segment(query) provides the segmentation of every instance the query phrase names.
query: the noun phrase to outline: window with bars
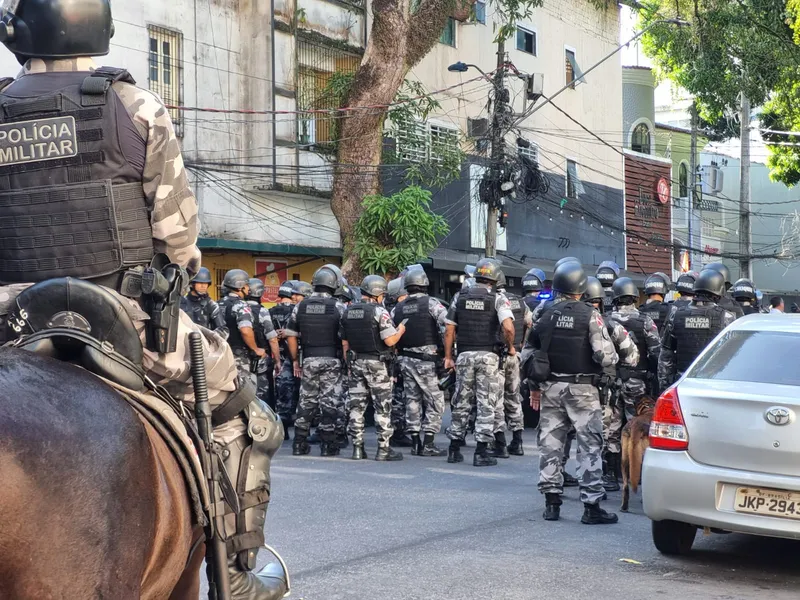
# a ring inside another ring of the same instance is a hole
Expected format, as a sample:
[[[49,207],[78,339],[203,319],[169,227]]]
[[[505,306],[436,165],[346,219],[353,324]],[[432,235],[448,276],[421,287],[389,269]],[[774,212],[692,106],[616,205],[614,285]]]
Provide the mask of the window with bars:
[[[331,113],[302,112],[309,111],[333,110],[340,108],[343,97],[342,86],[338,85],[337,79],[355,72],[361,61],[361,56],[340,49],[301,38],[297,42],[297,73],[296,96],[298,115],[298,143],[302,145],[313,145],[334,142],[338,135],[337,114]]]
[[[447,21],[440,37],[439,40],[440,43],[454,47],[456,47],[456,20],[452,17],[448,17]]]
[[[148,77],[149,89],[159,95],[166,105],[177,106],[183,106],[183,67],[182,56],[183,36],[181,32],[160,27],[149,25],[147,29],[149,37],[149,72]],[[171,107],[169,111],[177,136],[181,137],[183,133],[183,122],[181,110]]]
[[[640,153],[647,154],[651,154],[651,137],[650,130],[647,124],[641,123],[633,129],[632,140],[632,150]]]
[[[436,124],[429,124],[430,138],[430,162],[443,163],[446,157],[458,149],[459,141],[459,133],[457,129]]]
[[[529,147],[517,146],[518,157],[523,157],[529,160],[537,166],[538,166],[539,162],[539,149],[537,145],[531,143]]]
[[[435,163],[443,163],[446,157],[458,151],[460,140],[459,130],[445,125],[412,120],[394,123],[394,135],[397,146],[397,154],[401,161],[418,163],[428,161]]]

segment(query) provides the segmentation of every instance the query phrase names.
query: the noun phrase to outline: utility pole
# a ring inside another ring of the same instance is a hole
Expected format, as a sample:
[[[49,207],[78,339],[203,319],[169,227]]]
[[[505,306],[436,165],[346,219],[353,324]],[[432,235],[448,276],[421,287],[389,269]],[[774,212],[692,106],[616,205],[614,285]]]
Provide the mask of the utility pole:
[[[497,44],[497,66],[494,78],[495,98],[492,122],[492,131],[490,175],[495,187],[489,197],[485,199],[488,203],[487,212],[487,223],[485,251],[485,257],[490,258],[496,257],[496,250],[498,219],[498,211],[501,195],[499,187],[499,177],[505,157],[505,121],[507,117],[507,91],[503,85],[505,74],[505,45],[502,39]]]
[[[690,270],[696,271],[696,255],[695,248],[700,246],[702,242],[696,243],[697,239],[703,237],[696,234],[700,233],[695,228],[695,198],[697,179],[696,175],[697,169],[696,159],[697,151],[697,111],[693,98],[690,110],[691,123],[690,162],[688,201],[688,232],[689,258]]]
[[[740,176],[740,200],[739,233],[740,277],[752,279],[752,266],[751,262],[752,248],[750,213],[750,169],[751,165],[750,154],[750,117],[751,109],[749,99],[743,91],[741,102],[741,153]]]

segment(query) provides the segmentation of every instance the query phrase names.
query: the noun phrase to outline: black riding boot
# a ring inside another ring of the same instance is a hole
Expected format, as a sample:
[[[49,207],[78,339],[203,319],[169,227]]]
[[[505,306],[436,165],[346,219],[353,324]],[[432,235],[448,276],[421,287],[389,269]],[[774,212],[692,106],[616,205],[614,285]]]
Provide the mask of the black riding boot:
[[[460,450],[463,444],[462,440],[451,440],[451,442],[448,450],[448,454],[447,463],[459,463],[464,461],[464,457]]]
[[[545,493],[546,503],[545,509],[543,516],[544,520],[551,521],[557,521],[560,517],[560,507],[562,503],[561,495],[556,493]]]
[[[473,466],[480,467],[497,465],[497,459],[489,455],[488,444],[484,442],[477,442],[475,453],[473,459]]]
[[[511,442],[508,446],[508,453],[511,455],[520,456],[524,455],[522,435],[522,430],[518,430],[513,432],[513,437]]]
[[[505,432],[497,432],[495,436],[494,448],[489,452],[489,456],[492,456],[498,458],[509,458],[510,456],[507,446],[506,441]]]
[[[411,433],[411,455],[418,456],[422,454],[422,442],[420,438],[420,433]]]
[[[287,575],[280,562],[272,562],[256,573],[251,571],[241,570],[236,554],[228,557],[228,571],[230,583],[232,600],[279,600],[285,596],[288,590]]]
[[[421,448],[419,455],[427,457],[439,457],[444,455],[447,453],[445,451],[437,447],[434,442],[434,434],[426,433],[424,436],[424,441]]]

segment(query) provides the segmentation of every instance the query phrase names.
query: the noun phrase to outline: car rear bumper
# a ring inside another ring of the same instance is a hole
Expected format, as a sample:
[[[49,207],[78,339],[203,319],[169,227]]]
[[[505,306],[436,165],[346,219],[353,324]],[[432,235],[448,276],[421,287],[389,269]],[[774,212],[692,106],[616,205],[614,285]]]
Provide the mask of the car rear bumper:
[[[649,448],[645,455],[642,476],[642,488],[644,512],[652,521],[672,520],[729,531],[785,538],[800,539],[800,520],[736,512],[733,508],[737,487],[768,488],[800,492],[800,478],[781,476],[709,466],[695,462],[686,452],[665,451]]]

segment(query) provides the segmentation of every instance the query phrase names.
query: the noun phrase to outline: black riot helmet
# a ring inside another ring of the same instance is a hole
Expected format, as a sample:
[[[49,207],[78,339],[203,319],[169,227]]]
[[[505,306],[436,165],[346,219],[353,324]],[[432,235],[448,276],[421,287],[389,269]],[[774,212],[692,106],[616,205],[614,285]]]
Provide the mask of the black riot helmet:
[[[405,289],[414,288],[419,288],[420,290],[424,290],[428,288],[430,284],[429,278],[428,277],[424,270],[419,269],[415,269],[408,272],[403,279]]]
[[[694,288],[695,294],[702,294],[721,297],[725,294],[726,284],[724,276],[717,270],[705,268],[699,275],[695,283]]]
[[[307,297],[311,295],[313,291],[313,286],[307,282],[303,281],[294,282],[293,291],[294,295],[300,295],[304,297]]]
[[[553,278],[553,290],[559,293],[570,295],[582,295],[586,290],[588,281],[582,266],[578,263],[574,262],[566,262],[558,267],[555,272]]]
[[[197,273],[191,281],[192,284],[199,283],[211,284],[211,274],[209,269],[205,267],[201,267]]]
[[[254,301],[260,302],[265,290],[265,284],[261,279],[257,278],[249,278],[249,292],[246,299]]]
[[[501,270],[498,261],[489,258],[485,258],[478,261],[475,266],[474,278],[478,281],[483,281],[493,283],[497,283]]]
[[[505,290],[507,286],[507,280],[504,271],[500,270],[498,273],[498,277],[496,285],[496,288],[500,290]]]
[[[715,263],[710,263],[704,266],[703,270],[712,270],[716,271],[722,275],[726,284],[730,284],[730,271],[727,266],[720,262],[713,262]]]
[[[611,288],[614,282],[619,277],[620,269],[618,265],[612,261],[604,261],[599,266],[596,272],[596,276],[601,282],[604,288]]]
[[[756,289],[752,280],[745,278],[743,278],[736,281],[733,285],[731,292],[732,297],[737,300],[756,302]]]
[[[669,291],[671,282],[668,276],[661,272],[656,272],[649,276],[645,281],[645,294],[649,296],[652,295],[658,295],[665,296]]]
[[[325,265],[317,270],[313,275],[311,284],[315,291],[320,288],[332,294],[339,288],[341,277],[341,271],[337,272],[338,268],[336,270],[332,269],[332,265]]]
[[[228,290],[238,291],[241,290],[249,284],[250,277],[248,273],[241,269],[232,269],[226,273],[223,279],[222,286]]]
[[[0,40],[17,58],[22,65],[28,58],[59,59],[108,55],[110,47],[110,41],[114,34],[114,26],[112,21],[110,0],[13,0],[3,2],[0,8]]]
[[[294,280],[283,281],[280,286],[278,292],[278,298],[286,298],[290,299],[293,294],[297,293],[295,290],[295,285],[300,282]]]
[[[570,262],[574,262],[580,264],[581,264],[581,262],[578,258],[570,256],[568,257],[564,257],[560,259],[555,263],[554,268],[555,269],[556,269],[563,264]]]
[[[354,294],[351,288],[348,283],[344,283],[339,286],[334,294],[334,296],[343,302],[353,302],[355,298]]]
[[[603,303],[605,300],[605,291],[600,281],[595,277],[588,276],[587,279],[586,289],[583,295],[583,300],[591,303],[598,302]]]
[[[679,276],[676,282],[676,290],[683,296],[694,296],[694,285],[699,275],[697,272],[687,272]]]
[[[522,279],[522,285],[524,293],[535,293],[542,290],[546,279],[546,275],[543,270],[536,268],[531,268]]]
[[[630,299],[635,300],[639,295],[639,291],[636,285],[631,278],[625,277],[617,278],[612,287],[612,297],[614,302],[624,299],[630,298]]]
[[[386,294],[390,297],[393,302],[398,302],[400,297],[407,295],[407,291],[405,288],[404,278],[399,277],[388,282]]]
[[[364,278],[360,287],[363,294],[375,298],[379,297],[386,294],[388,287],[387,281],[383,277],[376,275],[369,275]]]

